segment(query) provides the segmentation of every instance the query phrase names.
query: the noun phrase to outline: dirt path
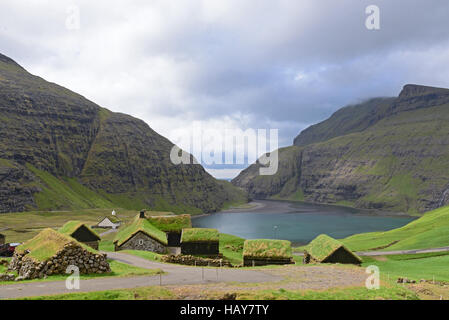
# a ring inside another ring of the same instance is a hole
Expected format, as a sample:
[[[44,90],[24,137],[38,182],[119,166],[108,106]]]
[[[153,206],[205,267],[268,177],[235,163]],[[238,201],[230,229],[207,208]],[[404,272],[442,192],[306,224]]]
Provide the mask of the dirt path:
[[[64,281],[21,283],[0,286],[0,299],[60,294],[64,293],[87,292],[120,289],[130,289],[139,287],[160,285],[161,280],[162,285],[171,288],[188,288],[195,290],[200,296],[202,291],[216,291],[229,292],[243,290],[283,289],[302,290],[315,290],[339,287],[363,286],[366,276],[363,268],[334,266],[299,266],[293,265],[255,270],[226,268],[209,268],[193,267],[155,262],[128,254],[113,252],[108,252],[108,258],[139,267],[150,269],[161,269],[167,273],[163,275],[116,278],[100,278],[80,281],[80,290],[67,290]]]
[[[0,286],[0,299],[59,294],[63,293],[84,292],[98,291],[118,289],[126,289],[147,286],[159,285],[162,278],[162,285],[178,285],[205,284],[215,282],[263,283],[269,281],[281,281],[283,278],[279,276],[273,275],[260,271],[237,269],[219,268],[199,268],[154,262],[145,259],[130,255],[116,252],[108,253],[108,257],[115,260],[139,267],[149,269],[161,269],[168,274],[160,276],[148,276],[113,278],[100,278],[80,281],[80,290],[68,290],[65,286],[65,281],[56,281],[25,283],[20,283]]]
[[[101,238],[102,237],[105,236],[105,235],[113,233],[117,233],[118,231],[118,229],[111,229],[109,230],[99,234]]]

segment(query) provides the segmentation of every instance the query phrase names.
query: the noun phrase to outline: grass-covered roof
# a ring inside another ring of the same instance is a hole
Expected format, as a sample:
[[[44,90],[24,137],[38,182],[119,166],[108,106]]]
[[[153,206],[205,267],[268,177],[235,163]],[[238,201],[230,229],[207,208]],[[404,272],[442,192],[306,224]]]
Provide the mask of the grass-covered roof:
[[[276,259],[285,259],[292,258],[292,252],[291,245],[290,241],[284,240],[258,239],[253,240],[246,240],[244,243],[243,253],[243,257],[250,258],[254,258],[261,259],[259,258]]]
[[[165,233],[157,228],[153,225],[146,219],[136,217],[131,224],[128,225],[118,232],[114,240],[118,246],[120,246],[131,238],[139,232],[141,232],[167,246],[167,237]]]
[[[316,260],[320,262],[324,261],[327,258],[331,256],[334,252],[343,247],[346,250],[361,262],[362,260],[355,254],[350,250],[345,247],[343,243],[324,234],[317,237],[304,248],[305,253],[306,252]]]
[[[182,230],[181,243],[190,242],[218,242],[219,240],[219,233],[217,229],[199,228],[187,228]]]
[[[75,243],[79,245],[85,249],[91,252],[96,252],[95,250],[83,244],[78,242],[73,238],[68,235],[58,232],[50,228],[46,228],[37,235],[16,248],[16,252],[22,253],[26,250],[29,250],[31,252],[26,256],[35,260],[40,261],[45,261],[50,258],[63,249],[66,244],[71,243]]]
[[[86,224],[82,222],[78,221],[69,221],[61,227],[58,231],[61,233],[71,236],[80,228],[84,226],[84,227],[96,237],[99,239],[97,240],[101,240],[101,239],[98,234],[94,231]]]
[[[181,232],[183,229],[192,227],[190,215],[186,214],[181,215],[165,216],[151,216],[147,219],[155,226],[159,229],[166,232]]]

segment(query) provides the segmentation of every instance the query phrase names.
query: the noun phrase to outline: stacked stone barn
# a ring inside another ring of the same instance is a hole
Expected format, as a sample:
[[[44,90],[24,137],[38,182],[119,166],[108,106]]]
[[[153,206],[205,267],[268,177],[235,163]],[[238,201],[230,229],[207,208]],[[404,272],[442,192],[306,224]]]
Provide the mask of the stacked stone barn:
[[[192,227],[191,220],[191,216],[187,214],[181,215],[174,215],[152,216],[148,217],[148,220],[156,227],[166,233],[167,237],[168,247],[181,247],[181,235],[183,229]]]
[[[89,247],[78,242],[70,236],[60,233],[52,229],[45,229],[32,239],[17,247],[8,269],[11,271],[17,271],[19,280],[42,278],[52,275],[59,274],[66,274],[70,265],[69,270],[73,270],[73,266],[79,269],[80,274],[101,274],[111,272],[110,267],[105,254],[102,254]]]
[[[198,228],[188,228],[182,230],[181,241],[181,254],[186,255],[194,255],[215,256],[219,256],[219,234],[218,230],[214,229]]]
[[[305,247],[304,252],[304,258],[303,260],[304,264],[315,263],[330,263],[353,264],[360,265],[362,262],[361,258],[359,257],[349,249],[345,247],[343,243],[328,236],[323,234],[314,239],[311,243]]]
[[[244,242],[243,255],[243,265],[246,266],[280,265],[290,264],[294,263],[292,255],[291,245],[290,241],[284,240],[277,240],[259,239],[254,240],[247,240]]]
[[[94,231],[85,224],[79,221],[69,221],[62,227],[58,231],[63,234],[67,235],[77,240],[77,241],[89,246],[96,250],[98,250],[100,238]]]
[[[168,244],[167,239],[167,235],[162,231],[158,229],[148,221],[144,215],[138,215],[130,224],[126,226],[119,232],[114,240],[115,251],[126,250],[136,250],[149,251],[159,253],[166,253]]]

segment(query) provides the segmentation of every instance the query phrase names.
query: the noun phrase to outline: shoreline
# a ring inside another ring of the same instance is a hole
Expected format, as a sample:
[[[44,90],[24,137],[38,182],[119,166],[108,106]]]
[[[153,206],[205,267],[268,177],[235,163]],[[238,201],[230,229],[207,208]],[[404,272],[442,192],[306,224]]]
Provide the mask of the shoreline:
[[[358,211],[351,214],[359,216],[397,217],[419,218],[421,216],[417,215],[413,216],[402,212],[394,212],[371,209],[366,209],[330,204],[317,203],[287,200],[263,199],[258,200],[253,200],[246,205],[253,205],[249,208],[241,207],[232,208],[211,213],[196,215],[191,217],[192,219],[200,217],[203,217],[219,213],[248,213],[252,212],[259,213],[307,213],[311,214],[320,207],[327,208],[345,209],[349,210]],[[295,207],[295,205],[314,206],[316,208],[311,209]]]

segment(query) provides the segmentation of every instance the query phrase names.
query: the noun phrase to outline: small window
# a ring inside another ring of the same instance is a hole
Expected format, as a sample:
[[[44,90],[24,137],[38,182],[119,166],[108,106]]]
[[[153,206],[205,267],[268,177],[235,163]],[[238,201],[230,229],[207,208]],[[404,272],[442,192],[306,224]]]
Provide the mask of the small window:
[[[144,240],[142,239],[140,239],[138,243],[141,247],[144,243]]]

